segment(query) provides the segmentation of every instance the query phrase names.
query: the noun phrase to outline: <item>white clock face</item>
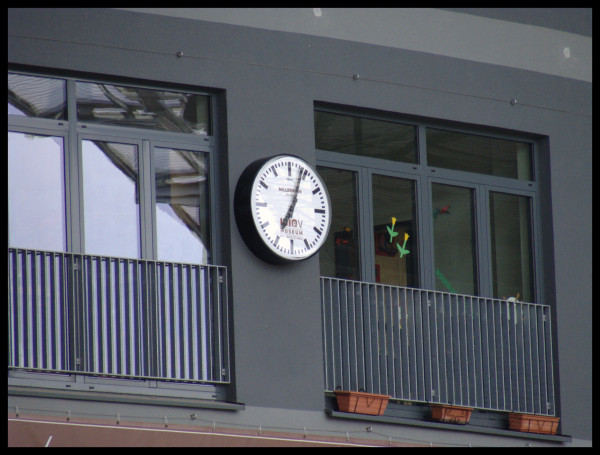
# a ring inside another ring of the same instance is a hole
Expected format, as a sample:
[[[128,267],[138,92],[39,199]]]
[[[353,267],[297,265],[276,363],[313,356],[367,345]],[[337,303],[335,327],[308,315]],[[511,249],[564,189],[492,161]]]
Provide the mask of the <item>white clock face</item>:
[[[320,247],[327,237],[331,219],[331,206],[325,185],[316,172],[304,161],[293,156],[281,155],[267,160],[258,171],[252,186],[251,203],[252,217],[259,235],[270,249],[280,257],[290,260],[301,260],[313,255]]]

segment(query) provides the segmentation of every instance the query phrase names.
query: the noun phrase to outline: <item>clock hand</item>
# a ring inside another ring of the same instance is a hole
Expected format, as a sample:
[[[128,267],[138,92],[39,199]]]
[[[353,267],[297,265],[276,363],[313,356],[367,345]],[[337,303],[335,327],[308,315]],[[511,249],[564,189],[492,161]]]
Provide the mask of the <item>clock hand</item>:
[[[298,200],[298,192],[301,181],[301,178],[303,173],[303,169],[300,169],[299,172],[294,192],[294,196],[292,200],[291,204],[281,224],[281,230],[283,230],[292,215]]]

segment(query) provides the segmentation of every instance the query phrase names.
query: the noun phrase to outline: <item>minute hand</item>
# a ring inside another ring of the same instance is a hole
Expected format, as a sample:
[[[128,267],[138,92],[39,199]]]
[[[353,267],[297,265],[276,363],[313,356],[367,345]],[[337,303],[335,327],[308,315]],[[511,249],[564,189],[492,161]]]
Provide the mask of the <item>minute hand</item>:
[[[300,169],[297,180],[292,201],[290,206],[281,224],[281,230],[283,230],[287,224],[289,220],[293,214],[296,204],[298,200],[298,193],[302,175],[303,173],[303,169]]]

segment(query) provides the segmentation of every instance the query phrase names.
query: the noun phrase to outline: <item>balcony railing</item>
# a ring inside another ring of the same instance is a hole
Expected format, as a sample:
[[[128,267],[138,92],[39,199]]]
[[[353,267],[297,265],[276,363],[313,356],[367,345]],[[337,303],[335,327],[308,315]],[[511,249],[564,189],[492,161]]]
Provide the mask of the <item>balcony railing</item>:
[[[321,277],[326,391],[343,390],[360,390],[391,395],[393,399],[415,402],[450,404],[486,410],[507,411],[546,415],[555,415],[555,407],[550,306],[471,296]]]
[[[8,261],[8,364],[9,368],[128,377],[219,383],[229,382],[229,361],[227,295],[227,275],[225,267],[142,260],[68,253],[9,248]]]

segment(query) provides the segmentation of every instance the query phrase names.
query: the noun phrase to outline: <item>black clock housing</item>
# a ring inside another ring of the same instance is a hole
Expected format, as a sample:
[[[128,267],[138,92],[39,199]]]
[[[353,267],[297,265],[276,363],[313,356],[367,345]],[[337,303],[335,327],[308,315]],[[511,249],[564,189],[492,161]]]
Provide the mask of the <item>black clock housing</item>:
[[[329,230],[331,211],[330,201],[324,183],[313,169],[299,157],[292,155],[275,155],[254,161],[243,171],[238,181],[234,195],[234,210],[237,227],[248,248],[258,257],[271,264],[288,264],[306,259],[314,255],[323,243]]]
[[[239,178],[234,195],[234,211],[237,227],[244,241],[248,247],[256,256],[269,263],[278,265],[285,264],[292,262],[276,254],[268,248],[261,237],[253,219],[251,206],[252,188],[258,172],[270,157],[257,160],[248,165]]]

